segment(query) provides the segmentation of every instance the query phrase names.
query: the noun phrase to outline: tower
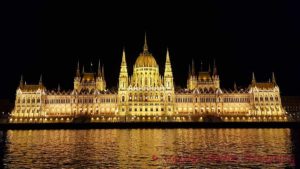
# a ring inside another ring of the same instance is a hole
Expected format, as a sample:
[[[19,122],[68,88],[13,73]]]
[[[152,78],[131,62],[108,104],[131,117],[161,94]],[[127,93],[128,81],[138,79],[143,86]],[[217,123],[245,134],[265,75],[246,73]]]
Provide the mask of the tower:
[[[195,72],[195,67],[194,60],[192,60],[192,65],[190,69],[191,69],[189,73],[187,85],[187,88],[191,90],[197,87],[197,78]]]
[[[212,76],[213,79],[215,88],[220,88],[220,81],[219,76],[217,70],[216,62],[214,59],[213,72],[213,78]]]
[[[167,48],[166,59],[165,65],[164,78],[164,84],[167,90],[174,90],[173,77],[172,69],[170,60],[169,51]]]
[[[76,75],[74,79],[74,90],[78,90],[79,89],[81,76],[80,71],[80,65],[78,60],[77,66]]]
[[[123,49],[122,58],[121,66],[120,68],[119,81],[119,85],[118,90],[121,91],[126,90],[128,86],[128,74],[126,60],[125,49]]]
[[[100,60],[99,58],[98,68],[96,82],[96,88],[101,91],[105,90],[106,88],[106,83],[104,73],[104,65],[103,65],[101,70],[101,66]]]

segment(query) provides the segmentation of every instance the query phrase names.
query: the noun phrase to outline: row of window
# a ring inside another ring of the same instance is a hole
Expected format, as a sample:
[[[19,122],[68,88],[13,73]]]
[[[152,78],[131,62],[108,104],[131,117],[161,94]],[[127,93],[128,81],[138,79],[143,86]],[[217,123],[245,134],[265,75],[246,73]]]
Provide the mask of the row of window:
[[[268,100],[273,101],[274,101],[274,97],[269,97],[271,98],[267,97],[263,98],[264,97],[257,98],[259,97],[255,97],[255,100],[256,102],[261,101],[270,101]],[[277,96],[275,97],[275,101],[278,101],[279,100]]]
[[[22,101],[23,104],[27,103],[28,104],[33,103],[31,104],[40,103],[40,99],[39,98],[37,99],[28,99],[30,98],[27,99],[23,98],[21,102],[21,99],[17,99],[17,102],[19,105]]]
[[[92,103],[115,103],[116,101],[116,99],[114,98],[109,98],[95,99],[95,100],[90,98],[87,98],[83,99],[73,99],[72,103],[83,103],[87,104]],[[49,100],[45,100],[45,104],[60,104],[71,103],[71,99],[47,99]]]
[[[164,108],[159,108],[161,109],[157,108],[143,108],[145,109],[141,108],[129,108],[129,112],[133,112],[132,111],[138,112],[139,110],[139,112],[146,111],[144,112],[150,111],[151,112],[156,111],[157,113],[160,109],[160,111],[164,111]]]
[[[129,101],[140,101],[146,101],[153,100],[154,97],[150,96],[149,98],[146,94],[145,96],[141,95],[139,96],[139,100],[135,94],[134,99],[134,100],[133,99],[132,95],[129,95]],[[171,96],[168,96],[167,98],[168,102],[171,102],[172,98],[171,100]],[[125,102],[125,96],[122,96],[121,101],[124,102]],[[164,101],[163,97],[161,95],[160,100],[160,101]],[[155,96],[155,99],[158,99],[158,96]]]
[[[246,102],[246,103],[250,102],[250,99],[248,98],[224,98],[224,102]]]

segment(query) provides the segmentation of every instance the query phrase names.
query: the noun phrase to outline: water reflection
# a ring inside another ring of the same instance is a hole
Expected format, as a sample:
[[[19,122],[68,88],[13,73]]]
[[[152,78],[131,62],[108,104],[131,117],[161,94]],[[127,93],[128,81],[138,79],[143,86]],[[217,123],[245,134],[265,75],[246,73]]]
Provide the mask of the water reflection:
[[[2,164],[4,168],[83,168],[152,168],[193,166],[191,167],[208,167],[216,168],[225,167],[254,167],[265,168],[276,167],[281,168],[294,166],[294,154],[299,153],[299,147],[295,146],[299,141],[299,132],[288,129],[165,129],[134,129],[130,130],[110,129],[104,130],[26,130],[22,131],[10,130],[1,134],[0,144]],[[296,165],[298,157],[296,156]]]

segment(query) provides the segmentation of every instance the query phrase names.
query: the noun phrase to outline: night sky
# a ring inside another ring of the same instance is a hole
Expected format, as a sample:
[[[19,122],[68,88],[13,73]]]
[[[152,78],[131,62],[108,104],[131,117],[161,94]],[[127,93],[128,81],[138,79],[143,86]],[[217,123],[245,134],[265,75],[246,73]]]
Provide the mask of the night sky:
[[[166,48],[169,48],[175,82],[179,86],[185,87],[188,71],[188,67],[193,57],[199,71],[201,60],[205,70],[216,58],[222,88],[233,88],[234,81],[241,87],[247,87],[251,80],[251,72],[255,72],[257,81],[268,81],[274,70],[282,95],[300,95],[300,72],[298,58],[300,54],[300,1],[277,1],[273,0],[245,1],[213,1],[189,3],[162,2],[134,3],[117,3],[111,4],[103,3],[78,2],[46,1],[26,1],[0,1],[1,24],[0,43],[0,70],[1,74],[0,93],[0,98],[14,99],[16,89],[22,73],[27,84],[38,83],[40,74],[43,73],[43,80],[48,89],[55,89],[59,83],[62,89],[68,90],[73,88],[73,80],[78,59],[85,66],[85,70],[90,70],[90,63],[93,62],[95,70],[99,59],[104,63],[107,83],[109,88],[117,86],[122,50],[125,46],[129,70],[132,74],[132,67],[138,55],[142,50],[144,35],[147,31],[149,48],[160,65],[160,73],[164,71]]]

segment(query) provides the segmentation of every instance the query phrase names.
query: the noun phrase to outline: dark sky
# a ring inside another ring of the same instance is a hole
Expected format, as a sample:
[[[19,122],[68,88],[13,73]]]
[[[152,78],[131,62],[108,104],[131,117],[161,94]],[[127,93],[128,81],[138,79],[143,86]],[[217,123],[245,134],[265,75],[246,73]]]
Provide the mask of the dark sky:
[[[177,85],[185,86],[189,66],[193,57],[199,71],[201,60],[206,67],[216,59],[222,88],[232,88],[235,80],[238,86],[247,87],[251,79],[251,72],[255,72],[258,81],[268,81],[274,71],[283,95],[300,95],[300,72],[298,58],[300,54],[300,1],[255,0],[249,1],[209,1],[197,3],[173,2],[163,3],[159,2],[139,3],[118,3],[110,4],[98,2],[94,3],[82,1],[78,2],[46,1],[12,1],[0,1],[1,32],[0,37],[0,69],[1,73],[0,98],[6,98],[13,99],[22,73],[27,83],[37,83],[42,72],[45,85],[50,89],[56,88],[59,83],[63,89],[72,89],[74,75],[78,59],[88,69],[91,61],[96,65],[99,58],[105,65],[106,78],[109,88],[117,85],[122,49],[125,45],[129,69],[132,73],[132,67],[143,45],[144,31],[148,33],[148,42],[150,50],[154,55],[160,66],[161,73],[164,69],[166,47],[169,47],[175,81]]]

